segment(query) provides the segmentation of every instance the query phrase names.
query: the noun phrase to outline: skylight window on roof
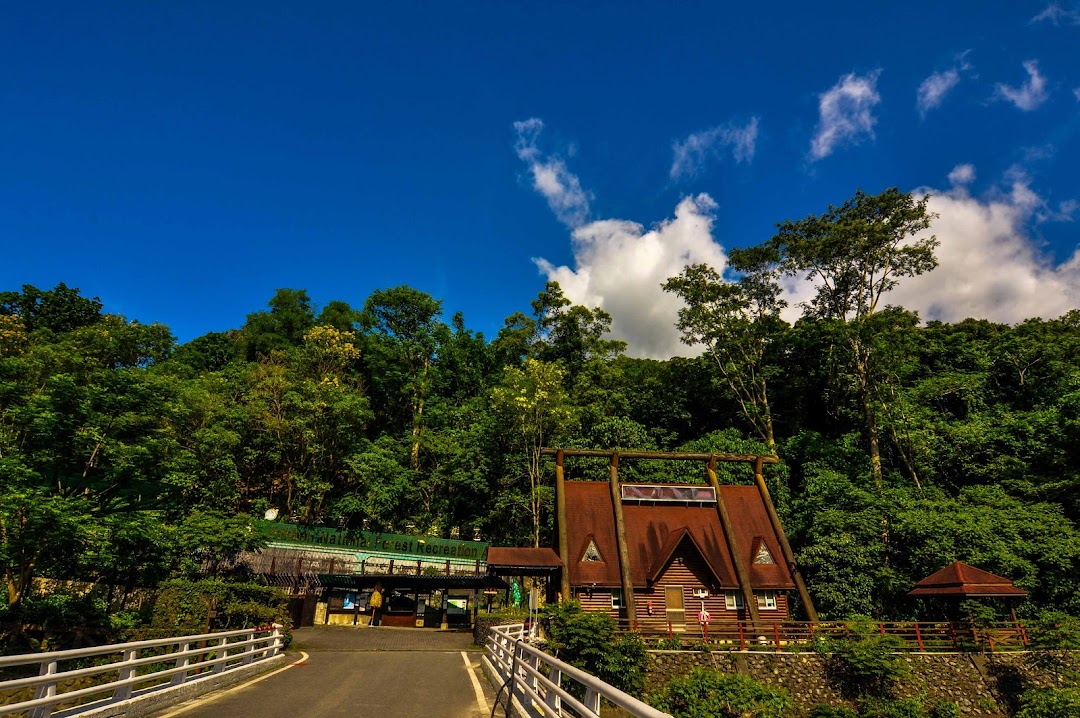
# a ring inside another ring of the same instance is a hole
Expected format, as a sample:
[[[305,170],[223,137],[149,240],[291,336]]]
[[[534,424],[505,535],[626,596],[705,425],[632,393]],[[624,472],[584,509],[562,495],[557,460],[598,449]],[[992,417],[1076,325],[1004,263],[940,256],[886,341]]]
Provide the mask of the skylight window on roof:
[[[689,503],[715,503],[716,499],[714,488],[706,486],[669,485],[650,485],[622,484],[621,489],[622,501],[672,502]]]

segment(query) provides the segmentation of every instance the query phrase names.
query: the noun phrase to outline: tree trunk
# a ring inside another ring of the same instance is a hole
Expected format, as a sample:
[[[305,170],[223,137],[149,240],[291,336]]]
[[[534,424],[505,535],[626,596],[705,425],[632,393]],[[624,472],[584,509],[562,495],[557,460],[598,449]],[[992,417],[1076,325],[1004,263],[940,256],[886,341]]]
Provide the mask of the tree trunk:
[[[425,359],[420,380],[414,389],[413,396],[413,404],[412,441],[410,456],[410,468],[415,471],[419,469],[419,459],[420,441],[422,430],[422,419],[425,401],[427,375],[430,364],[429,360]]]
[[[883,476],[879,442],[879,429],[875,410],[873,405],[869,361],[869,353],[857,338],[853,338],[851,342],[854,356],[854,363],[860,391],[860,398],[864,411],[868,434],[872,476],[876,488],[879,494],[883,491]]]

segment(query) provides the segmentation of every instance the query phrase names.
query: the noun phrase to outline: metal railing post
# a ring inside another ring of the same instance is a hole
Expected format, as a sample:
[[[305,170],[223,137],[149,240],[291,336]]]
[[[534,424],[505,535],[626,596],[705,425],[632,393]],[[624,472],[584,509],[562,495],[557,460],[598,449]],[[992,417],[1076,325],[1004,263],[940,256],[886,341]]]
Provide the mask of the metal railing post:
[[[126,700],[131,697],[133,685],[130,683],[116,687],[112,698],[116,701]],[[135,676],[136,670],[135,666],[127,666],[120,669],[119,674],[119,680],[124,681],[131,679]],[[124,651],[122,664],[130,663],[138,657],[138,649],[129,649]]]
[[[255,645],[255,637],[256,633],[254,629],[248,634],[246,636],[244,641],[248,643],[243,652],[242,665],[249,665],[251,662],[254,655]]]
[[[214,666],[211,673],[221,673],[225,667],[225,659],[228,655],[228,650],[227,646],[228,640],[225,636],[219,640],[218,646],[219,646],[218,655],[215,660],[219,661]]]
[[[562,702],[561,697],[555,690],[549,690],[546,697],[545,703],[558,715],[562,715]],[[557,666],[553,665],[549,668],[548,678],[556,687],[561,687],[562,672]]]
[[[173,675],[171,682],[172,686],[181,685],[186,681],[187,675],[187,671],[186,670]],[[177,659],[175,664],[176,668],[188,668],[190,661],[190,657],[186,655]],[[186,653],[190,647],[190,642],[185,642],[181,644],[181,651]]]
[[[35,699],[56,697],[56,681],[54,680],[38,687],[35,692]],[[54,660],[41,663],[39,675],[56,675],[58,662]],[[29,714],[29,718],[47,718],[51,715],[52,705],[48,705],[33,709]]]

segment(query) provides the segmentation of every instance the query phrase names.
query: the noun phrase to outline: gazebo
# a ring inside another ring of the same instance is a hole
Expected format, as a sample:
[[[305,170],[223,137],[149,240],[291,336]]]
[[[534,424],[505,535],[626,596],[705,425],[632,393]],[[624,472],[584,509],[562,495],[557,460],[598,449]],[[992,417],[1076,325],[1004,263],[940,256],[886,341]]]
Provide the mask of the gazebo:
[[[970,566],[957,560],[920,581],[907,595],[916,598],[938,598],[962,600],[972,598],[1021,598],[1028,595],[1026,591],[1015,586],[1010,579]],[[1027,644],[1026,634],[1016,615],[1014,606],[1010,606],[1010,615],[1023,643]],[[991,647],[993,642],[991,635]]]
[[[1017,598],[1027,596],[1027,592],[1015,586],[1011,580],[971,566],[958,560],[918,582],[915,587],[906,595],[915,597],[998,598]]]

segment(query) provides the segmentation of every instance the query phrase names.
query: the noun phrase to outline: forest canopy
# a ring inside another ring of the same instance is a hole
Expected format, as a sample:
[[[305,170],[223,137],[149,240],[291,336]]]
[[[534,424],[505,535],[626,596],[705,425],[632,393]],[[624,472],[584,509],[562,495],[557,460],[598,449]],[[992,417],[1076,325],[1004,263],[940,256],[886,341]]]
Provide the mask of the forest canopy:
[[[855,614],[907,619],[922,609],[904,595],[916,581],[956,559],[1011,578],[1030,593],[1021,613],[1049,607],[1080,614],[1080,311],[1010,326],[973,318],[953,324],[928,321],[886,302],[891,285],[933,269],[935,240],[912,238],[932,224],[923,199],[891,191],[873,197],[861,194],[821,215],[782,224],[771,241],[732,254],[732,268],[690,267],[664,285],[687,304],[679,323],[687,342],[703,347],[701,356],[663,361],[629,358],[624,343],[610,339],[611,317],[601,309],[573,305],[554,282],[544,286],[530,307],[512,308],[495,338],[471,331],[460,313],[446,318],[441,300],[405,285],[315,307],[304,289],[280,289],[240,326],[178,344],[167,326],[130,321],[64,283],[46,291],[29,285],[0,294],[0,557],[8,606],[18,605],[38,575],[143,587],[223,561],[252,546],[248,523],[271,508],[300,524],[473,535],[504,545],[550,544],[552,467],[537,454],[540,446],[776,453],[782,461],[766,475],[820,613],[829,619]],[[782,319],[781,276],[818,276],[818,292],[793,325]],[[641,462],[625,465],[624,480],[704,481],[693,468]],[[569,479],[606,477],[602,464],[567,460]],[[749,481],[736,467],[720,477],[727,482]]]

